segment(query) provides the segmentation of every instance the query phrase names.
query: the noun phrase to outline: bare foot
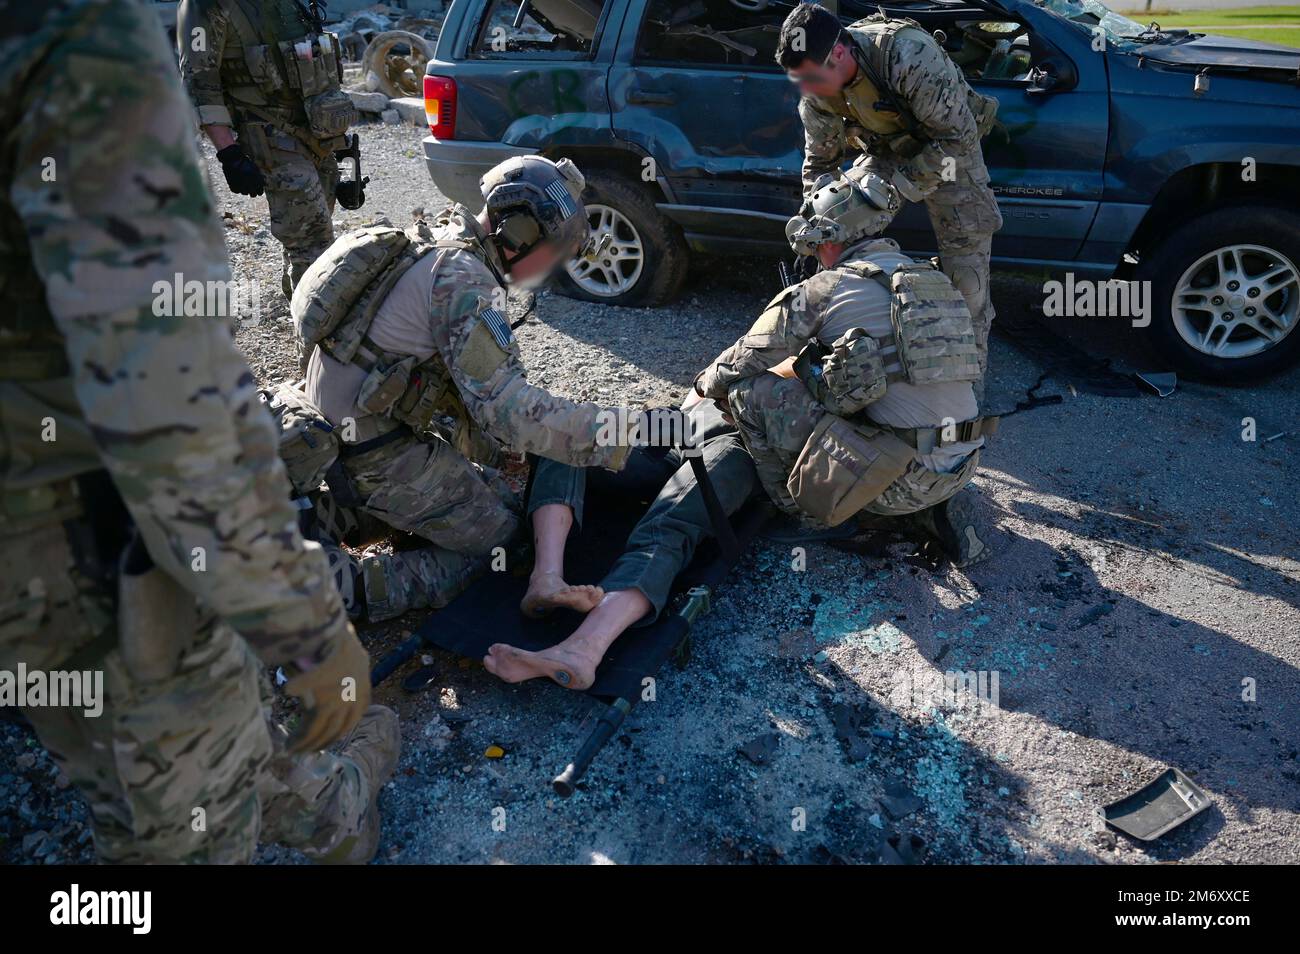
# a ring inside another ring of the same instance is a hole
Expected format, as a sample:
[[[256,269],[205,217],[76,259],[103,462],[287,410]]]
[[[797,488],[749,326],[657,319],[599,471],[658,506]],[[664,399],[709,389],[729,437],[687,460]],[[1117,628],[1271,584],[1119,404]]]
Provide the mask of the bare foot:
[[[567,585],[558,573],[546,573],[530,577],[528,589],[520,604],[521,612],[532,618],[539,618],[560,607],[572,609],[583,613],[591,611],[599,604],[604,595],[602,587],[591,585]]]
[[[516,683],[539,677],[549,678],[565,688],[584,691],[593,684],[599,659],[594,660],[573,650],[563,648],[564,643],[538,652],[525,651],[503,643],[491,645],[482,662],[486,669],[506,682]]]

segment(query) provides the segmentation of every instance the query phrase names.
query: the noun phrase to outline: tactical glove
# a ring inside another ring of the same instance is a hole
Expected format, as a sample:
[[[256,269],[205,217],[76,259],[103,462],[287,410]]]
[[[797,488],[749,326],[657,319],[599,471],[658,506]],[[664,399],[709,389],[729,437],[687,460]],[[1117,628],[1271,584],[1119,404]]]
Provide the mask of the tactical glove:
[[[247,156],[239,143],[234,143],[217,152],[217,157],[221,163],[226,181],[232,192],[253,197],[262,196],[265,185],[263,176],[251,159]]]
[[[290,750],[296,752],[317,751],[350,732],[365,713],[370,701],[371,690],[369,657],[349,623],[343,636],[328,657],[316,666],[293,677],[285,684],[285,692],[301,699],[305,709],[301,723],[289,743]]]

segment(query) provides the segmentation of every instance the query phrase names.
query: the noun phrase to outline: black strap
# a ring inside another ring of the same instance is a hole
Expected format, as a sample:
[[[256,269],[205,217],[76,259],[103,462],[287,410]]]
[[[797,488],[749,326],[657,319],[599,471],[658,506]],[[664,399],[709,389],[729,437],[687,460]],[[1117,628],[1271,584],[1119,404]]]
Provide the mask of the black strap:
[[[386,433],[362,442],[351,444],[342,444],[340,452],[340,458],[352,458],[379,448],[408,435],[409,431],[403,425]]]
[[[741,549],[733,528],[719,500],[701,453],[694,453],[688,458],[697,483],[700,488],[715,536],[726,560],[730,563],[735,561],[740,555]]]

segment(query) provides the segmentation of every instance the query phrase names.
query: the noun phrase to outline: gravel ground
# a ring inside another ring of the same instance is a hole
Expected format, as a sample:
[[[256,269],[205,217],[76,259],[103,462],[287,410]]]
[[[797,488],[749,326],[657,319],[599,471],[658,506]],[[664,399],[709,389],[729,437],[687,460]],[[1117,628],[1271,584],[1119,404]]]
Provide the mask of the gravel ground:
[[[568,761],[593,719],[589,701],[547,684],[502,685],[476,663],[431,650],[439,675],[432,689],[408,696],[393,678],[377,694],[402,715],[405,752],[381,800],[385,824],[379,859],[388,862],[1088,862],[1300,862],[1300,644],[1300,503],[1292,490],[1300,441],[1300,369],[1248,389],[1184,384],[1166,400],[1089,394],[1086,374],[1067,368],[1049,377],[1040,394],[1061,394],[1064,402],[1007,419],[977,478],[997,545],[997,556],[967,572],[928,568],[906,540],[881,540],[864,554],[810,546],[805,571],[794,571],[789,547],[766,542],[751,549],[696,629],[694,660],[659,676],[655,702],[640,704],[570,801],[552,795],[547,781]],[[698,262],[682,302],[656,310],[611,309],[544,293],[519,336],[534,381],[574,398],[664,402],[680,398],[697,369],[743,332],[773,289],[771,261],[730,260]],[[90,860],[84,810],[34,741],[16,725],[0,725],[0,862]],[[278,297],[279,248],[266,230],[264,203],[228,195],[211,161],[236,276],[261,282],[265,315],[240,327],[238,342],[263,381],[290,376],[294,366],[286,310]],[[365,210],[336,218],[339,230],[385,217],[397,225],[441,204],[420,159],[419,130],[374,125],[362,131],[372,181]],[[1195,821],[1152,843],[1100,830],[1094,812],[1172,764],[1208,791],[1214,806]],[[993,345],[989,404],[1010,410],[1043,373],[1042,353],[1010,333],[1038,296],[1035,284],[1004,275],[994,289],[1003,321]],[[908,689],[945,670],[997,672],[1000,707],[938,706]],[[1125,372],[1138,363],[1124,331],[1081,322],[1052,329]],[[362,634],[378,656],[421,621],[415,616]],[[738,749],[776,739],[768,759],[754,763]],[[1256,418],[1259,438],[1286,432],[1271,442],[1241,440],[1245,417]],[[268,847],[263,861],[301,862],[294,852]],[[504,747],[504,759],[484,758],[488,745]]]

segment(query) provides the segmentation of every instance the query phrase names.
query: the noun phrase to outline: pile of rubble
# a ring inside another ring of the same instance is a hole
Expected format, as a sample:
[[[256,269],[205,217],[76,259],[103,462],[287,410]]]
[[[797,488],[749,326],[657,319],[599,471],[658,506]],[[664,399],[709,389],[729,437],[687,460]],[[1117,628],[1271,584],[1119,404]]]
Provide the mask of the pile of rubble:
[[[428,0],[419,10],[403,10],[384,4],[376,4],[351,14],[329,27],[339,36],[345,58],[345,84],[354,104],[361,113],[377,116],[390,124],[408,123],[419,126],[426,123],[422,93],[424,67],[433,52],[449,0]]]

